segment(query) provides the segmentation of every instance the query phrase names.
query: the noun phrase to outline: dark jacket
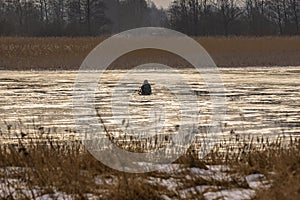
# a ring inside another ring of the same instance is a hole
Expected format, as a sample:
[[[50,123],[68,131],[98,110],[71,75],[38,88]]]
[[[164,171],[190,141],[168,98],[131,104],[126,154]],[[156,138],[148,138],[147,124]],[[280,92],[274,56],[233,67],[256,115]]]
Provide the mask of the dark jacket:
[[[152,93],[151,85],[150,85],[146,80],[141,88],[141,94],[144,95],[151,95]]]

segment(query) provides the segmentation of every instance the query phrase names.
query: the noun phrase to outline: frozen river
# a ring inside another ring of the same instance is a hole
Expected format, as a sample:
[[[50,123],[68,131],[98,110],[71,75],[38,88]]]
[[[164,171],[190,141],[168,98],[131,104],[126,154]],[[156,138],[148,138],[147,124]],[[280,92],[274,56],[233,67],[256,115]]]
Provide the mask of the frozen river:
[[[282,134],[300,136],[300,67],[274,67],[272,68],[231,68],[219,69],[224,85],[226,100],[226,115],[222,125],[222,134],[226,137],[233,135],[265,136],[270,138]],[[9,137],[8,125],[11,130],[19,132],[41,127],[54,129],[58,136],[65,139],[77,137],[76,128],[72,110],[74,85],[78,72],[74,71],[42,71],[36,72],[2,71],[0,75],[0,110],[1,120],[0,124],[2,141]],[[179,115],[180,111],[180,106],[169,88],[163,86],[152,77],[162,76],[166,80],[174,78],[167,71],[153,70],[149,72],[140,72],[139,79],[126,78],[128,71],[114,70],[107,73],[102,79],[96,92],[95,105],[109,129],[118,130],[120,125],[123,131],[130,130],[130,126],[149,127],[158,134],[176,131],[180,123]],[[179,70],[179,74],[185,79],[187,84],[195,94],[199,105],[197,109],[199,113],[199,130],[203,130],[208,126],[211,118],[210,97],[206,85],[193,70]],[[114,104],[111,110],[113,90],[118,86],[121,78],[127,89],[132,93],[128,99],[128,113],[125,114],[119,104]],[[153,84],[153,95],[147,97],[137,95],[137,91],[144,78]]]

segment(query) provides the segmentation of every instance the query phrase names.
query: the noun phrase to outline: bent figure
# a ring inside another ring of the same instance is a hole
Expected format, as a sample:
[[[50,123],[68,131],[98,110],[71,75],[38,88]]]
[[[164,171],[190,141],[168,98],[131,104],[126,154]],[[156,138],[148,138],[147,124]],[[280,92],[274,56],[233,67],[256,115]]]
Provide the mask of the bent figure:
[[[147,82],[149,81],[145,80],[141,88],[141,95],[151,95],[152,94],[151,85]]]

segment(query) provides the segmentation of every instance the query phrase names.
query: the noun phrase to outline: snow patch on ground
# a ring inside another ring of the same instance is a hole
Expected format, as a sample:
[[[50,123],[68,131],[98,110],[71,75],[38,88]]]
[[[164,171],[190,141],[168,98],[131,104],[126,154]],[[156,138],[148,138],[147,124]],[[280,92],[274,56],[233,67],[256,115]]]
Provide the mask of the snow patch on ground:
[[[75,199],[70,195],[68,195],[64,193],[60,192],[57,192],[53,194],[46,194],[36,198],[34,199],[38,200],[70,200]]]
[[[229,190],[223,190],[216,192],[208,192],[204,194],[204,198],[207,200],[214,200],[218,199],[227,200],[245,200],[253,198],[255,195],[255,191],[250,189],[231,189]]]
[[[255,189],[266,189],[270,187],[271,186],[269,182],[263,174],[253,174],[249,175],[245,178],[250,188]]]
[[[138,181],[145,182],[155,186],[159,185],[162,186],[177,196],[176,198],[189,199],[201,195],[207,200],[221,199],[244,200],[254,198],[256,190],[265,189],[269,188],[271,184],[263,174],[251,174],[245,177],[232,173],[231,169],[227,166],[217,165],[206,166],[206,169],[194,167],[190,168],[177,164],[173,164],[169,165],[157,165],[158,173],[152,176],[146,177],[148,178],[138,177]],[[25,198],[41,200],[55,199],[71,200],[78,196],[78,194],[67,194],[54,188],[53,189],[53,194],[45,194],[45,190],[37,186],[35,187],[30,187],[27,179],[16,175],[26,172],[27,168],[15,167],[7,167],[5,168],[0,168],[0,175],[6,178],[0,178],[0,199],[20,199]],[[94,181],[99,187],[104,186],[114,186],[118,184],[118,177],[107,174],[95,176]],[[224,186],[217,186],[213,185],[216,181],[224,183],[235,181],[245,183],[247,188],[236,186],[236,188],[230,188],[226,187],[226,183]],[[100,197],[90,193],[82,195],[87,199],[99,199]],[[206,181],[200,183],[204,185],[194,185],[193,181],[197,180],[197,177]],[[168,200],[173,199],[162,193],[162,199]],[[100,190],[100,194],[106,190]]]

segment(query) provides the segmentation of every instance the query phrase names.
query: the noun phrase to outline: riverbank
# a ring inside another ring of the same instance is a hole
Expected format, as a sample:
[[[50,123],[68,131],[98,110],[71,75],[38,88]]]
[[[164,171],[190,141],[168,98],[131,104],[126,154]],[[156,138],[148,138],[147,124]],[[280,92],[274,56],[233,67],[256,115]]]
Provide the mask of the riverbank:
[[[77,70],[84,59],[92,49],[105,39],[105,37],[87,38],[32,38],[10,37],[0,37],[0,70]],[[197,41],[206,49],[219,67],[235,67],[258,66],[300,66],[300,35],[293,37],[261,37],[257,38],[253,37],[203,37],[193,38]],[[135,51],[121,57],[110,66],[111,69],[128,69],[134,66],[145,63],[154,62],[166,64],[173,67],[191,67],[184,59],[181,59],[170,53],[161,51],[149,50]]]
[[[47,130],[38,126],[35,132],[24,130],[22,134],[10,129],[12,134],[18,139],[18,146],[0,144],[0,199],[127,199],[204,199],[208,200],[221,199],[257,199],[261,200],[270,199],[299,199],[299,162],[300,140],[283,137],[279,137],[273,142],[263,138],[256,142],[252,139],[242,141],[236,140],[234,146],[224,143],[217,145],[215,149],[203,159],[199,159],[196,151],[189,151],[172,164],[168,165],[160,165],[158,171],[141,174],[130,174],[116,171],[105,166],[90,155],[79,141],[58,141],[47,137]],[[121,143],[115,143],[126,150],[140,149],[138,142],[128,141],[124,147]],[[221,152],[218,148],[225,148],[226,152]],[[289,142],[287,147],[284,141]]]

